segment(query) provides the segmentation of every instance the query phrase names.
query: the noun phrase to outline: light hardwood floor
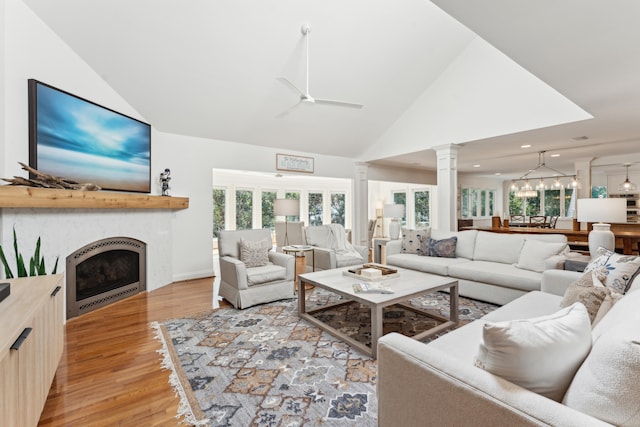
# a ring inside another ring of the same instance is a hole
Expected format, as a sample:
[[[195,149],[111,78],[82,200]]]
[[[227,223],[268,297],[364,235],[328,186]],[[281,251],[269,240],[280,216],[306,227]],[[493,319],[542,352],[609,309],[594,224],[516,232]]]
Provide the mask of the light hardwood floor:
[[[65,349],[38,426],[176,426],[180,424],[176,417],[179,401],[168,382],[169,371],[161,369],[161,358],[157,352],[161,347],[148,323],[212,310],[213,278],[202,279],[175,283],[154,291],[142,293],[70,320],[66,326]],[[222,303],[221,307],[230,305]]]

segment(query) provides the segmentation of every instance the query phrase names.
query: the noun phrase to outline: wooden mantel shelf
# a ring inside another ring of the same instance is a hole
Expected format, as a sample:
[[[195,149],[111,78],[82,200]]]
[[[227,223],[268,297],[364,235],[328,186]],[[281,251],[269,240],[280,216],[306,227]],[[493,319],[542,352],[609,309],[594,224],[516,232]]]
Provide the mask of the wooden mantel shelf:
[[[86,191],[38,188],[34,187],[2,185],[0,189],[0,208],[51,208],[66,209],[73,208],[96,209],[172,209],[177,210],[189,208],[189,198],[183,197],[174,197],[104,191]]]

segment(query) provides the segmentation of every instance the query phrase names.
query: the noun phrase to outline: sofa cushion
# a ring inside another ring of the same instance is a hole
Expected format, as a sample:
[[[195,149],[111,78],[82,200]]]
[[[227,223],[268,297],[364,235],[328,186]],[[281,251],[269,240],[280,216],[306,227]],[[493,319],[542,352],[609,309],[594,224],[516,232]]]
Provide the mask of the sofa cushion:
[[[247,268],[263,266],[269,264],[268,252],[272,247],[272,242],[268,239],[264,239],[257,241],[251,241],[241,237],[240,244],[240,260],[245,264]]]
[[[458,257],[472,259],[473,257],[476,240],[478,234],[478,230],[466,230],[458,232],[444,231],[433,229],[432,228],[430,237],[437,240],[453,237],[457,237],[456,253]]]
[[[483,261],[490,261],[508,264],[513,264],[517,263],[524,241],[524,236],[516,234],[505,234],[480,231],[477,236],[473,258],[474,260]]]
[[[387,264],[400,267],[444,276],[448,276],[448,269],[450,265],[470,262],[470,260],[463,258],[453,258],[431,257],[423,256],[416,254],[398,254],[394,255],[388,255],[386,259]]]
[[[563,251],[567,247],[566,243],[559,243],[539,241],[539,240],[525,238],[524,243],[517,262],[516,267],[529,270],[536,271],[542,273],[546,268],[546,260]]]
[[[258,285],[279,280],[286,280],[286,268],[272,264],[268,264],[268,265],[250,268],[247,268],[247,282],[248,286]]]
[[[600,247],[595,258],[591,260],[584,271],[589,271],[603,267],[606,267],[607,275],[604,281],[605,285],[610,287],[617,292],[622,293],[627,292],[635,278],[640,272],[640,256],[621,255],[607,249]]]
[[[422,250],[421,246],[421,242],[423,238],[428,238],[430,234],[430,229],[412,229],[402,228],[402,236],[401,253],[412,254],[421,254],[426,255]]]
[[[617,426],[640,426],[640,413],[638,399],[640,392],[640,381],[638,381],[638,372],[640,372],[640,329],[638,325],[640,315],[628,316],[625,321],[618,324],[606,334],[602,335],[594,341],[592,350],[574,377],[563,400],[565,405]],[[622,304],[630,295],[625,297],[610,310],[609,314]],[[603,320],[607,320],[608,314]]]
[[[584,273],[579,279],[575,281],[568,287],[560,304],[561,307],[567,307],[577,302],[581,302],[586,308],[592,323],[594,323],[595,318],[603,302],[607,296],[611,294],[611,290],[603,285],[601,281],[604,277],[604,273],[596,270]]]
[[[615,304],[598,324],[593,327],[592,335],[594,342],[604,335],[614,333],[619,326],[627,323],[635,325],[640,325],[640,310],[637,308],[640,307],[640,292],[630,292],[623,297]]]
[[[457,237],[453,235],[453,237],[445,239],[437,240],[432,238],[428,238],[428,256],[434,257],[455,258],[456,256]]]
[[[591,324],[585,307],[580,303],[576,303],[551,315],[527,319],[493,323],[488,322],[484,324],[481,344],[475,362],[477,366],[518,385],[556,401],[561,401],[575,373],[591,349]]]
[[[540,290],[542,274],[534,271],[519,269],[512,265],[485,261],[474,261],[463,263],[450,265],[448,271],[450,276],[455,278],[496,285],[524,291]]]

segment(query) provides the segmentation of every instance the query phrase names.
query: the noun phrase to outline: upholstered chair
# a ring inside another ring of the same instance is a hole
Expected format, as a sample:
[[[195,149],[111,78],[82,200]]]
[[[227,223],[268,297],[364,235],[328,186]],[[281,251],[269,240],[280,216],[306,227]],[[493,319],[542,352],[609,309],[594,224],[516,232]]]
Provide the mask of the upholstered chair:
[[[236,308],[243,309],[257,304],[270,302],[294,297],[294,282],[295,260],[293,256],[275,252],[272,248],[271,231],[267,229],[253,229],[251,230],[226,230],[219,233],[218,241],[220,270],[221,281],[219,294]]]
[[[312,268],[316,271],[344,267],[354,265],[362,264],[368,261],[368,253],[369,249],[365,246],[353,245],[347,241],[346,232],[343,226],[339,224],[329,224],[320,226],[309,226],[304,228],[305,245],[306,244],[314,247],[314,257],[307,256],[307,272]]]

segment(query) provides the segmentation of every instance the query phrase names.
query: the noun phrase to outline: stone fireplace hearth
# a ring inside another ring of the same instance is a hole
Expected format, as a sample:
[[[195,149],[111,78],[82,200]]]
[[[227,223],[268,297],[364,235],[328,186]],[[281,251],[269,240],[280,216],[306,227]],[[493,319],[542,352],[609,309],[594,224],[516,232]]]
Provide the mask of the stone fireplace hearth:
[[[66,259],[66,273],[67,319],[83,314],[136,294],[146,289],[146,244],[139,240],[126,237],[110,237],[91,243],[70,254]]]

